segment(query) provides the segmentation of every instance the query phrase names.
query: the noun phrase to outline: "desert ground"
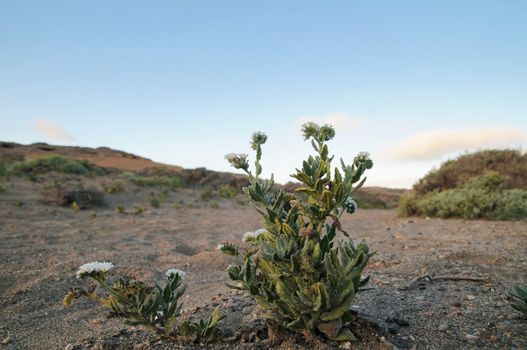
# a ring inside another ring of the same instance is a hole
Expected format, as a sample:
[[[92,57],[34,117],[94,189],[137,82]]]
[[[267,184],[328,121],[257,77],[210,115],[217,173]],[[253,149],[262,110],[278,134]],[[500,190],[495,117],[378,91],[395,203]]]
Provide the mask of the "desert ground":
[[[159,209],[149,205],[152,189],[126,183],[124,192],[104,195],[108,206],[94,210],[77,210],[42,202],[42,190],[52,181],[98,187],[111,180],[111,176],[85,178],[74,175],[49,174],[44,181],[36,182],[20,177],[2,180],[4,191],[0,196],[0,292],[2,312],[0,323],[0,346],[5,349],[151,349],[194,348],[200,344],[173,343],[122,325],[119,320],[106,318],[104,308],[82,298],[69,307],[61,305],[63,297],[70,288],[84,286],[86,282],[76,279],[75,273],[79,265],[94,260],[113,262],[116,266],[109,275],[120,274],[147,281],[162,280],[165,269],[176,267],[186,271],[187,292],[184,296],[183,317],[193,317],[220,304],[224,317],[219,324],[223,338],[209,348],[332,348],[337,344],[306,344],[291,336],[281,344],[268,342],[264,324],[257,319],[258,310],[250,299],[224,286],[228,279],[225,269],[232,260],[216,250],[217,245],[226,241],[241,243],[242,233],[261,227],[259,215],[243,201],[215,196],[204,199],[200,188],[184,188],[167,192]],[[451,220],[416,218],[398,218],[394,210],[364,209],[343,218],[342,224],[356,241],[365,239],[376,253],[367,270],[372,277],[369,288],[358,295],[354,306],[361,316],[354,330],[360,341],[339,346],[346,348],[371,349],[527,349],[527,319],[510,307],[506,292],[514,284],[527,284],[527,223]],[[142,214],[134,215],[134,205],[146,208]],[[124,214],[115,210],[119,206],[126,208]],[[417,279],[427,274],[433,277]]]

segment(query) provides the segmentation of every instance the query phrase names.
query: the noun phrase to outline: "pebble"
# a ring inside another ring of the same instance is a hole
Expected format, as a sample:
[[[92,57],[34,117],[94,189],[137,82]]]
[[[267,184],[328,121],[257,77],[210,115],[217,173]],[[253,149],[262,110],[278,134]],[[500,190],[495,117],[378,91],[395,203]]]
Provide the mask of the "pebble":
[[[398,333],[398,329],[395,327],[389,327],[386,329],[390,332],[388,333],[394,334],[394,335]]]
[[[448,329],[449,325],[447,323],[443,323],[439,325],[438,330],[441,331],[446,331]]]
[[[467,333],[465,336],[466,339],[470,340],[474,340],[478,339],[478,336],[470,334]]]
[[[74,345],[70,343],[71,344],[67,344],[64,350],[72,350],[74,349]]]
[[[476,296],[474,295],[465,295],[465,298],[468,300],[472,300],[476,299]]]
[[[6,338],[2,340],[2,344],[6,345],[10,343],[11,342],[11,338],[12,337],[8,336]]]
[[[394,322],[400,326],[405,326],[405,327],[410,325],[410,324],[407,320],[400,318],[394,318]]]
[[[352,346],[351,342],[347,342],[343,343],[340,347],[342,349],[351,349],[352,347]]]

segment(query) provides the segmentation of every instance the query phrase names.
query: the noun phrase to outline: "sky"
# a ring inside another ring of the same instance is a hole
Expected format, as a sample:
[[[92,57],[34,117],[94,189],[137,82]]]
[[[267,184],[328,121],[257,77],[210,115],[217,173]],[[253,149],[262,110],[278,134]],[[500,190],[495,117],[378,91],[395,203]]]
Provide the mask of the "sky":
[[[522,0],[432,1],[171,1],[14,1],[0,0],[0,140],[27,144],[36,142],[94,147],[105,146],[130,152],[164,163],[233,172],[223,156],[230,152],[250,153],[249,140],[253,131],[261,130],[270,136],[263,155],[264,176],[272,173],[283,184],[312,150],[299,133],[302,123],[310,121],[335,125],[337,137],[329,144],[330,152],[350,163],[359,151],[369,151],[375,164],[368,175],[368,186],[408,187],[441,162],[465,152],[488,148],[512,148],[524,150],[527,140],[527,2]]]

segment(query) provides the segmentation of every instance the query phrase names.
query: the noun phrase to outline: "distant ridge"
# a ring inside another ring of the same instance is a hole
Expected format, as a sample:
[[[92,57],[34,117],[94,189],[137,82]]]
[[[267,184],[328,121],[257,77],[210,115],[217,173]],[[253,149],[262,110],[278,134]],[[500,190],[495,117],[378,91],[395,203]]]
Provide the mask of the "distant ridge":
[[[225,172],[212,171],[204,168],[186,169],[180,166],[159,163],[146,158],[122,151],[104,147],[95,148],[75,146],[64,146],[50,145],[46,143],[35,143],[28,145],[0,141],[0,161],[12,159],[28,161],[45,156],[56,155],[71,159],[88,161],[99,167],[111,170],[141,172],[146,174],[158,171],[171,172],[180,176],[187,185],[218,187],[222,185],[228,185],[239,188],[248,184],[248,179],[244,175]],[[354,195],[361,208],[393,208],[397,206],[400,198],[408,190],[400,189],[393,189],[378,187],[365,187]],[[289,183],[283,186],[287,191],[293,191],[299,184]]]

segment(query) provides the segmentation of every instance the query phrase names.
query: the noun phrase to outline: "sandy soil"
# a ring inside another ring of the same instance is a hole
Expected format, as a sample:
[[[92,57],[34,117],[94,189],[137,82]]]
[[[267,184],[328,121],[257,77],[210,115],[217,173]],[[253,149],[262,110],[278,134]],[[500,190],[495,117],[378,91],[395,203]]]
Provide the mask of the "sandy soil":
[[[270,348],[257,323],[253,302],[223,285],[228,280],[225,270],[230,260],[215,249],[218,244],[226,241],[239,242],[243,233],[260,227],[260,219],[250,207],[229,199],[213,198],[220,208],[211,208],[211,202],[200,201],[200,190],[183,189],[171,193],[158,210],[148,205],[151,190],[128,185],[124,193],[105,195],[109,207],[97,210],[95,219],[92,210],[76,210],[43,204],[38,200],[45,183],[35,183],[22,179],[13,179],[0,184],[7,192],[0,194],[0,294],[2,313],[0,324],[0,348],[11,349],[148,349],[186,348],[185,344],[172,345],[137,330],[126,330],[118,321],[105,319],[103,309],[81,299],[70,307],[64,307],[60,302],[69,288],[83,285],[74,276],[78,266],[88,261],[109,260],[115,264],[117,273],[149,281],[162,278],[164,270],[174,267],[187,271],[188,290],[184,297],[185,313],[190,316],[214,305],[222,305],[226,316],[219,324],[225,334],[231,333],[233,343],[223,342],[213,346],[221,348]],[[398,218],[392,210],[360,210],[356,214],[343,218],[343,225],[354,239],[365,239],[377,253],[368,269],[373,279],[369,289],[356,298],[356,307],[362,319],[355,330],[363,340],[352,348],[449,349],[522,349],[527,348],[527,320],[509,306],[506,291],[514,284],[527,285],[527,222],[516,223],[413,218],[409,219]],[[411,280],[426,273],[436,276],[464,276],[488,278],[488,282],[440,280],[423,282],[406,289]],[[134,204],[150,208],[141,215],[132,215]],[[125,205],[129,214],[120,214],[114,209],[119,205]],[[95,178],[87,180],[96,186],[109,179]],[[293,338],[282,348],[295,348]],[[75,183],[79,178],[70,177],[63,181]]]

